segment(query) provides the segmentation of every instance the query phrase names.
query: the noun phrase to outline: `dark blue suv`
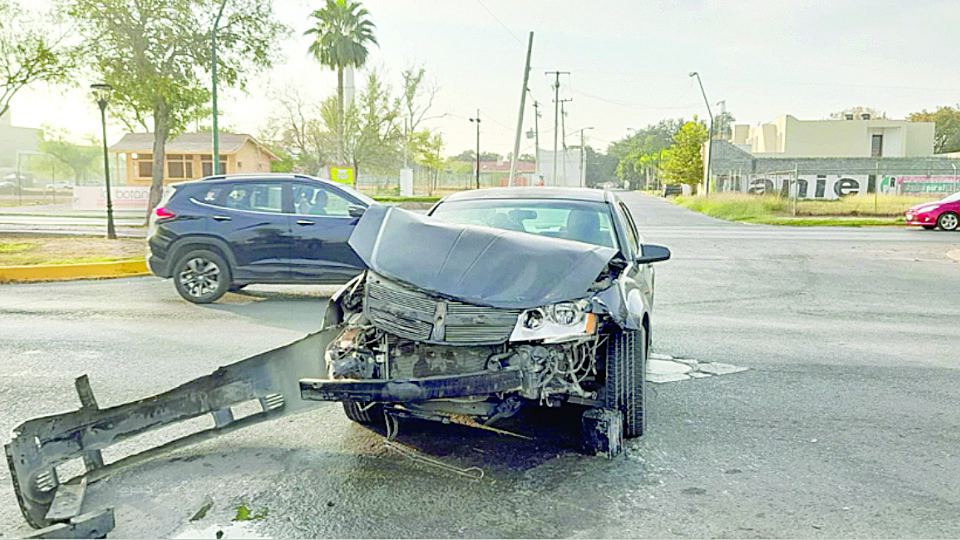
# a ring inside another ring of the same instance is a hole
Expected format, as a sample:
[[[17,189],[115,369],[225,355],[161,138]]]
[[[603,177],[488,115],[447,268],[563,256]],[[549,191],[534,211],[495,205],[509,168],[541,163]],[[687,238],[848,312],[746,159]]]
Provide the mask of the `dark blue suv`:
[[[152,273],[163,278],[173,278],[178,293],[185,299],[195,303],[209,303],[218,299],[229,290],[237,290],[252,283],[295,284],[343,284],[364,269],[363,264],[347,243],[354,226],[367,207],[375,203],[372,199],[344,185],[303,175],[285,174],[261,174],[257,175],[220,175],[168,186],[150,221],[147,262]]]

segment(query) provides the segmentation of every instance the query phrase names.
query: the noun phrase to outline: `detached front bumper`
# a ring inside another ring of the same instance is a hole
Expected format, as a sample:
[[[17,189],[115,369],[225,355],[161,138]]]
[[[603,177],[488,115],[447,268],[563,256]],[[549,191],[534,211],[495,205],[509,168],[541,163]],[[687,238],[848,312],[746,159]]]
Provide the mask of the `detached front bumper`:
[[[350,400],[366,402],[410,403],[441,399],[487,395],[499,393],[519,391],[522,387],[522,377],[519,369],[510,368],[500,371],[490,371],[434,377],[387,380],[336,380],[300,379],[301,399],[313,401],[341,401]]]

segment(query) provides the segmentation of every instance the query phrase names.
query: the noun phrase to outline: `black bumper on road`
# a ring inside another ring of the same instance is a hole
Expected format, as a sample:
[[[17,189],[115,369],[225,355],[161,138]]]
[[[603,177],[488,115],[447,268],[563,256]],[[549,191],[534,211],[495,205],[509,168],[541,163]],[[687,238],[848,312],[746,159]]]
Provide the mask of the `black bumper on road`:
[[[393,403],[420,402],[435,399],[476,396],[521,390],[521,372],[517,369],[508,369],[501,371],[490,371],[415,379],[393,380],[334,380],[300,379],[300,390],[302,399],[316,401],[337,401],[352,400],[366,402],[389,402]]]

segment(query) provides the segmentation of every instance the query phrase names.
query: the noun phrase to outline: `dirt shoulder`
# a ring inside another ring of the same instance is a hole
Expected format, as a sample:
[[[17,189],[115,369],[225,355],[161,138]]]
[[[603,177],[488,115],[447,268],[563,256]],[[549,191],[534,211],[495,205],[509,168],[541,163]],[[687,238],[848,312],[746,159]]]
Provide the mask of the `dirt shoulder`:
[[[146,240],[139,238],[123,238],[112,240],[97,237],[0,235],[0,266],[14,266],[103,262],[143,258],[146,250]]]

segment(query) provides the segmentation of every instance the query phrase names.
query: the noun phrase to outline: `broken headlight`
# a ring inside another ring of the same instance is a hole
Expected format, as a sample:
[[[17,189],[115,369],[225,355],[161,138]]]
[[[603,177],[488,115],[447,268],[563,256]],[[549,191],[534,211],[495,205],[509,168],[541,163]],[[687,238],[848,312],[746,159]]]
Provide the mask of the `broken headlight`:
[[[543,340],[554,341],[577,337],[595,332],[596,326],[596,314],[586,312],[589,303],[585,298],[580,300],[564,302],[526,310],[521,314],[510,337],[511,341]]]

